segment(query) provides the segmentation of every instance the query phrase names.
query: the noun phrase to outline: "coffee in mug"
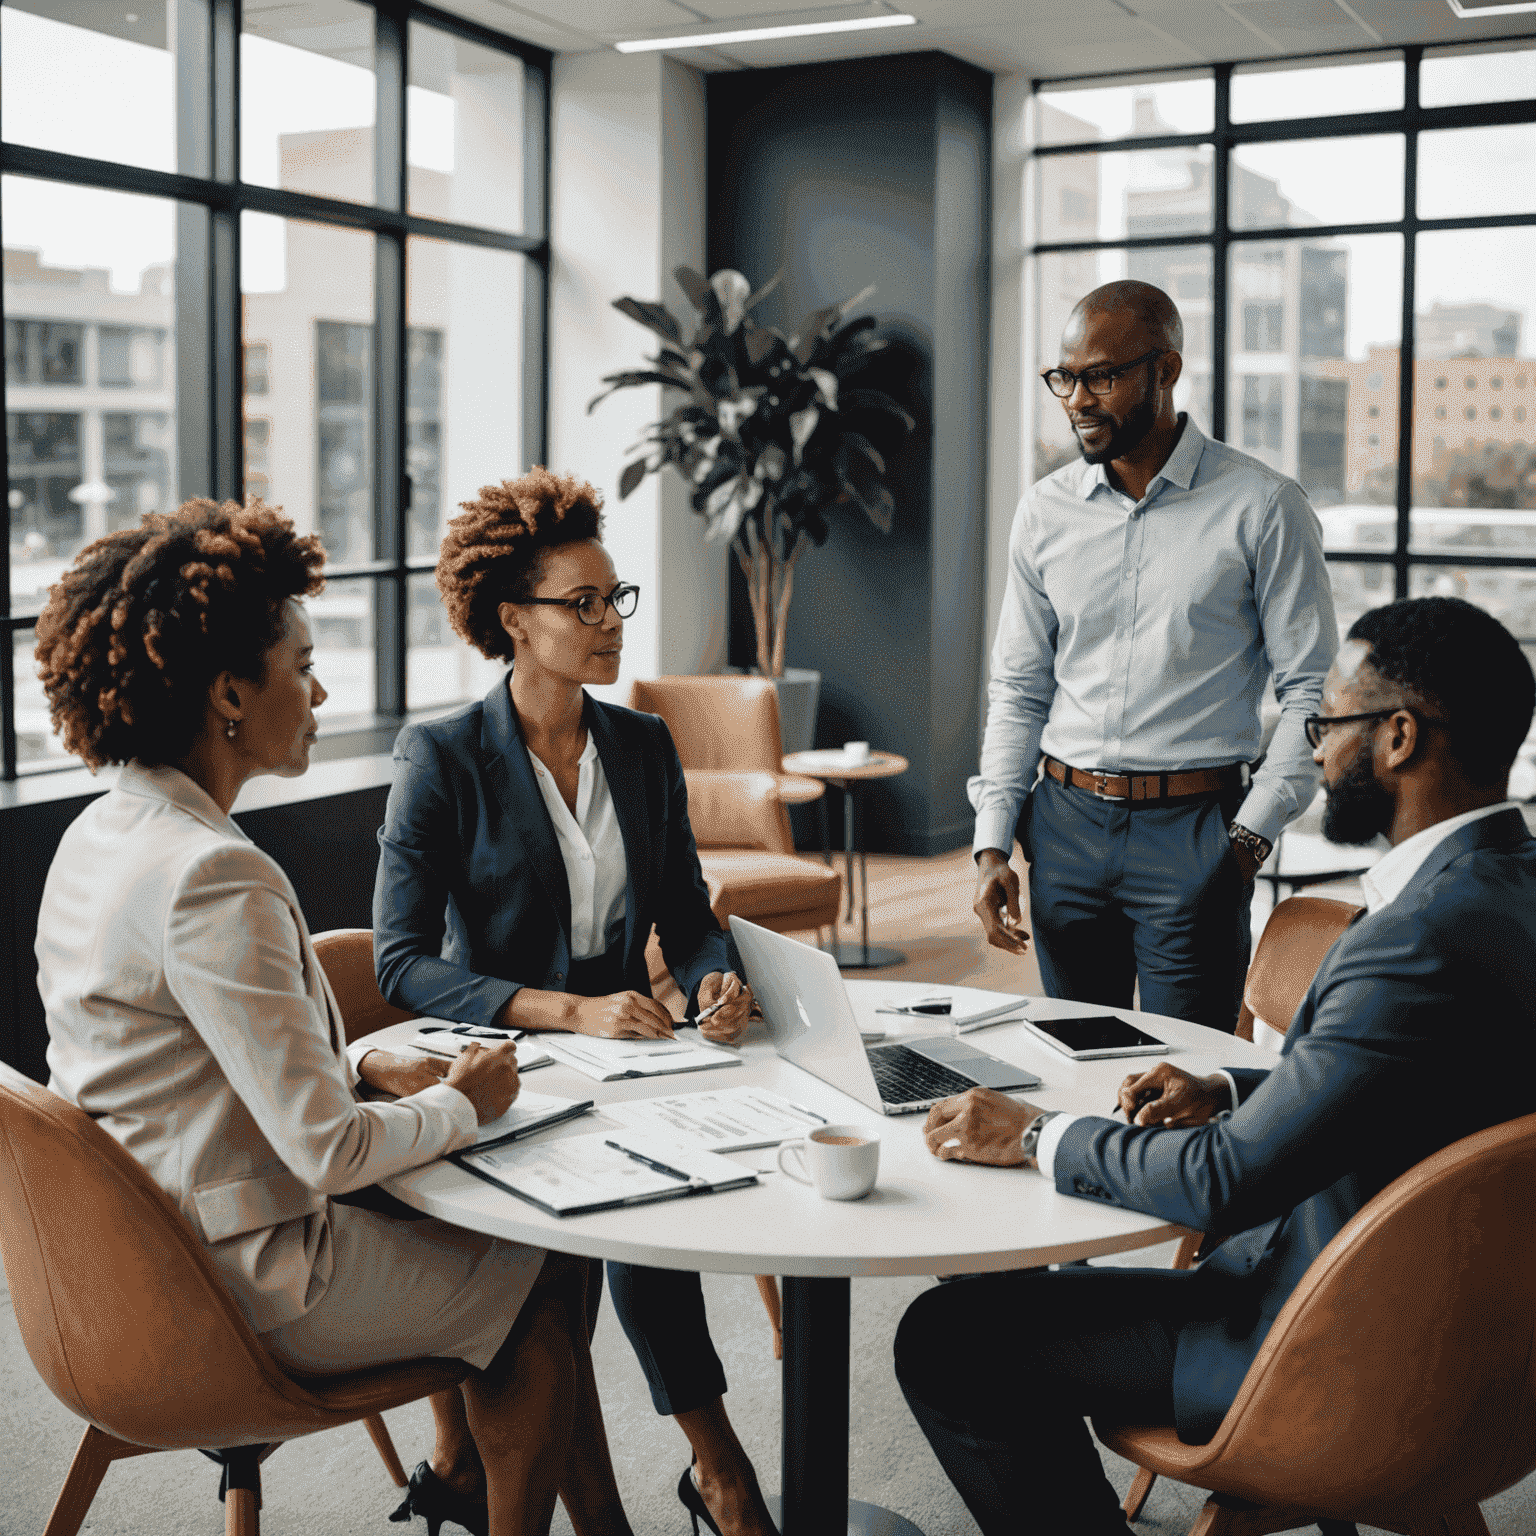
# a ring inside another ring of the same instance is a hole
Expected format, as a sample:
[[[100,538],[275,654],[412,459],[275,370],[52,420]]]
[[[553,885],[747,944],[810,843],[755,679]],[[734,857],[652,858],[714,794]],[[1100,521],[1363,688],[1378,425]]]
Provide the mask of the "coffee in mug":
[[[879,1137],[851,1123],[820,1127],[802,1139],[785,1143],[779,1148],[778,1161],[781,1171],[796,1181],[812,1186],[823,1199],[852,1200],[862,1198],[874,1188],[879,1164]]]

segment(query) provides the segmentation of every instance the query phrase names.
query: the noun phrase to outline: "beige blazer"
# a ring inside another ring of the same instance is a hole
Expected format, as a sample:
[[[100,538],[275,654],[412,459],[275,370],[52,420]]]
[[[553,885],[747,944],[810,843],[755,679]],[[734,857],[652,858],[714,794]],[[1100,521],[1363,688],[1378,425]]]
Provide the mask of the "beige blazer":
[[[111,791],[92,803],[65,832],[46,880],[35,947],[49,1032],[50,1088],[97,1118],[177,1201],[258,1332],[270,1330],[303,1314],[323,1296],[333,1268],[329,1196],[355,1190],[473,1142],[477,1119],[468,1098],[442,1084],[395,1103],[359,1102],[336,1005],[292,888],[282,871],[179,769],[128,764]]]

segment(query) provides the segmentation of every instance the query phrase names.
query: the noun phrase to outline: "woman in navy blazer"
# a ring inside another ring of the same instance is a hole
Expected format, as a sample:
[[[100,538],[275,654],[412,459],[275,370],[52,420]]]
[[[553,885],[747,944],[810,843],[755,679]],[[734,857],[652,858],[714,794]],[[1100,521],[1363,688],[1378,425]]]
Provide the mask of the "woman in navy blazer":
[[[455,630],[484,654],[516,663],[482,701],[399,734],[374,900],[376,970],[386,1000],[415,1012],[485,1025],[642,1038],[670,1037],[672,1018],[651,996],[644,950],[653,924],[671,972],[693,1013],[719,1001],[725,1005],[699,1028],[709,1038],[731,1043],[745,1030],[752,994],[731,968],[732,946],[712,913],[688,819],[684,776],[668,730],[660,719],[593,700],[582,686],[617,680],[625,614],[632,612],[638,589],[620,584],[600,537],[600,499],[590,486],[537,468],[521,479],[485,488],[448,527],[437,565],[438,587]],[[771,1536],[774,1530],[751,1467],[724,1410],[725,1378],[709,1335],[699,1276],[612,1263],[607,1267],[617,1312],[646,1373],[658,1412],[674,1414],[695,1450],[695,1466],[683,1473],[678,1495],[698,1519],[731,1536]]]

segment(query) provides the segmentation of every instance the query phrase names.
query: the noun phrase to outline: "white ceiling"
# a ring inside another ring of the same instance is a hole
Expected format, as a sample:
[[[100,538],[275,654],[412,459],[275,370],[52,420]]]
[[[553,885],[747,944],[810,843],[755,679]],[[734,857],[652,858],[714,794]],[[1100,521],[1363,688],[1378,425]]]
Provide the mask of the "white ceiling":
[[[579,52],[611,46],[615,40],[695,30],[700,22],[767,26],[797,20],[896,10],[917,16],[918,25],[681,51],[676,56],[706,71],[778,66],[888,53],[940,50],[994,72],[1050,76],[1175,67],[1312,52],[1344,52],[1393,44],[1463,42],[1508,35],[1536,35],[1536,11],[1460,20],[1444,0],[905,0],[875,0],[875,4],[839,5],[819,0],[621,0],[437,0],[449,10],[556,52]]]

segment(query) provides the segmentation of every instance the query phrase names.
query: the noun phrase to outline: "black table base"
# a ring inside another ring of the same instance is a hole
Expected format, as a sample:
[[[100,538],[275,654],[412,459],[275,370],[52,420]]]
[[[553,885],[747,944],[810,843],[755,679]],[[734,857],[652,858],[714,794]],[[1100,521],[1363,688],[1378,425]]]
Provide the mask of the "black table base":
[[[781,1498],[767,1501],[783,1536],[923,1536],[918,1528],[895,1513],[848,1497],[850,1282],[847,1278],[782,1278],[783,1361]]]

